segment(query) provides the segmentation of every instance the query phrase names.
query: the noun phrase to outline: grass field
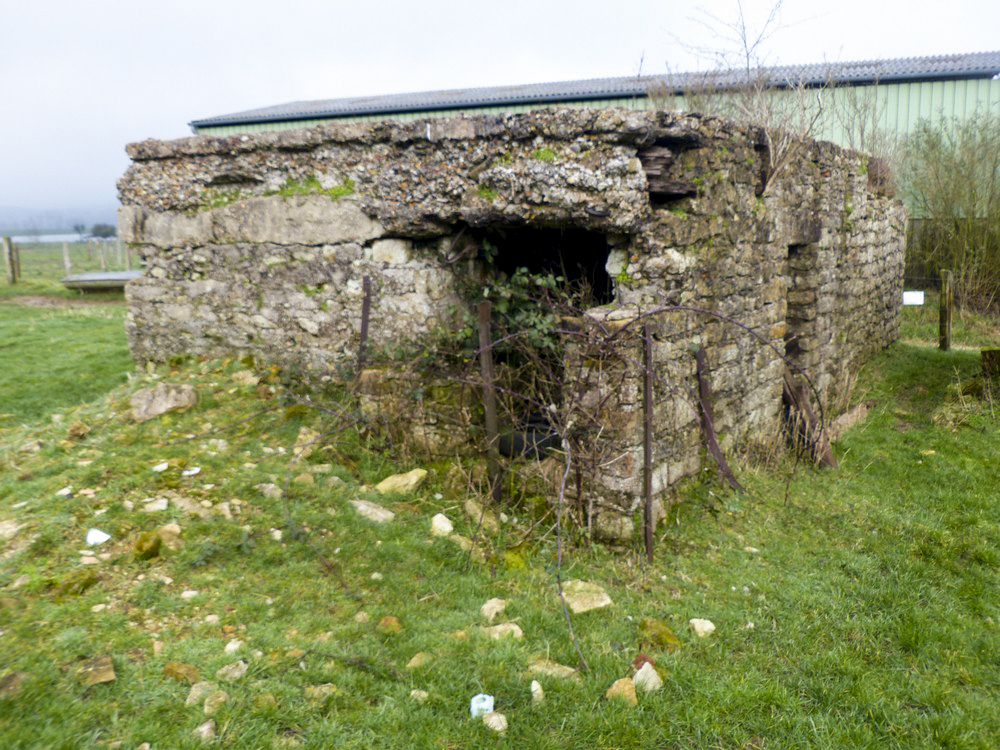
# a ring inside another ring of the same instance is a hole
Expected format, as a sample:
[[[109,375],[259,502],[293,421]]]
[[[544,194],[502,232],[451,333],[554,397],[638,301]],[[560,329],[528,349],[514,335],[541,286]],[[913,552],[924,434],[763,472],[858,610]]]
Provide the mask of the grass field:
[[[63,243],[19,243],[18,247],[21,264],[21,283],[14,286],[42,284],[51,285],[67,275],[64,263]],[[94,243],[80,242],[68,243],[67,248],[72,274],[76,274],[106,270],[111,271],[126,270],[127,265],[138,270],[140,261],[133,252],[126,260],[126,248],[123,244],[120,249],[114,239],[108,241],[103,241],[100,249]],[[101,260],[102,250],[104,257],[103,267]],[[7,288],[6,293],[10,294],[11,290]],[[6,280],[0,276],[0,281]]]
[[[523,508],[507,508],[514,520],[481,542],[482,562],[429,532],[431,516],[444,512],[465,537],[476,533],[461,507],[469,494],[442,463],[412,495],[383,497],[370,487],[389,474],[409,469],[355,430],[335,431],[338,399],[329,395],[324,409],[296,409],[278,379],[235,362],[194,362],[125,379],[124,338],[113,333],[121,308],[102,309],[86,325],[110,331],[103,339],[73,337],[78,314],[0,303],[1,323],[31,332],[3,339],[23,379],[0,383],[4,411],[20,415],[0,424],[0,730],[4,748],[191,748],[205,746],[192,732],[212,720],[218,747],[645,748],[995,748],[1000,734],[1000,538],[996,462],[1000,446],[993,400],[977,379],[978,352],[935,349],[936,319],[925,310],[905,310],[904,339],[861,371],[854,399],[876,403],[869,418],[836,444],[841,470],[821,471],[788,462],[774,469],[739,467],[746,493],[727,492],[710,472],[686,486],[657,536],[656,563],[643,566],[638,546],[611,550],[570,540],[560,571],[562,578],[595,581],[609,592],[614,605],[572,618],[588,668],[573,681],[528,673],[538,656],[575,668],[581,664],[556,595],[556,538],[545,523],[529,531]],[[192,410],[136,425],[129,417],[129,394],[162,381],[194,385],[200,398]],[[612,682],[627,675],[641,648],[656,664],[665,684],[632,707],[603,697]],[[60,342],[58,355],[69,372],[88,372],[95,354],[105,362],[104,382],[87,395],[68,395],[50,364],[27,359],[40,342]],[[495,596],[509,602],[497,621],[516,622],[524,638],[495,641],[483,634],[480,606]],[[468,717],[469,699],[478,692],[491,693],[510,724],[504,737]],[[956,328],[956,345],[997,344],[996,324],[967,316]],[[330,433],[319,451],[295,463],[293,446],[303,426]],[[350,500],[379,502],[397,513],[385,526],[360,518]],[[95,659],[109,658],[115,679],[88,685]],[[136,558],[142,536],[171,541],[149,560]],[[214,682],[207,712],[205,697],[185,705],[194,682]],[[718,629],[704,640],[691,631],[690,618],[709,618]],[[229,683],[216,671],[242,660],[246,675]],[[90,527],[110,533],[111,540],[94,548],[84,543]],[[146,498],[170,498],[168,509],[143,513]],[[533,703],[528,685],[536,678],[545,690],[544,702]]]

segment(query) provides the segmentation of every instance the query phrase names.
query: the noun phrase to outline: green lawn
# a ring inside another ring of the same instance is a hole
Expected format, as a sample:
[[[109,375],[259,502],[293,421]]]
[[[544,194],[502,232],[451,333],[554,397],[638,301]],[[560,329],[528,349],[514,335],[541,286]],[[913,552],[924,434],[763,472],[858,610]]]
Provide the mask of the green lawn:
[[[321,401],[326,409],[295,409],[279,383],[246,384],[240,362],[195,362],[120,385],[125,368],[106,368],[106,383],[88,396],[32,397],[27,382],[49,378],[50,361],[22,365],[22,385],[0,384],[6,411],[21,414],[0,436],[0,584],[0,734],[5,748],[202,747],[192,732],[207,719],[203,699],[185,706],[191,686],[172,662],[191,668],[227,696],[212,718],[218,747],[649,748],[995,748],[1000,734],[1000,532],[996,461],[1000,448],[994,405],[977,382],[978,354],[973,350],[937,351],[921,312],[906,311],[907,341],[878,356],[860,375],[855,398],[876,402],[870,417],[836,444],[841,470],[820,472],[789,461],[775,469],[737,467],[747,493],[732,494],[710,472],[686,487],[657,536],[656,563],[642,566],[639,542],[624,550],[569,544],[561,578],[591,580],[607,588],[614,605],[572,618],[588,668],[576,681],[527,674],[537,656],[575,667],[580,663],[555,593],[556,538],[545,523],[528,532],[522,508],[507,509],[519,521],[484,541],[480,563],[449,539],[430,537],[430,518],[441,511],[469,538],[475,527],[462,511],[468,489],[448,479],[448,465],[433,465],[426,484],[408,496],[380,497],[370,487],[400,466],[371,439],[337,421],[334,396]],[[95,366],[87,351],[123,352],[120,338],[98,345],[65,335],[78,315],[0,306],[0,313],[40,341],[61,341],[62,364],[77,374]],[[128,394],[161,381],[191,384],[200,392],[194,409],[137,425],[128,416]],[[665,684],[632,707],[603,697],[612,682],[627,675],[643,641]],[[495,642],[481,633],[480,606],[494,596],[509,601],[498,621],[516,622],[525,637]],[[504,738],[468,717],[469,699],[490,692],[510,725]],[[172,522],[180,524],[180,545],[148,560],[136,559],[136,542]],[[320,449],[301,462],[291,461],[296,436],[305,425],[327,433]],[[381,526],[359,517],[349,501],[363,497],[396,512],[394,521]],[[87,687],[81,667],[97,657],[110,657],[116,679]],[[82,564],[85,534],[94,526],[112,535],[95,564]],[[206,518],[178,508],[142,513],[145,499],[189,497]],[[674,632],[679,647],[641,635],[642,619],[653,618]],[[241,679],[226,683],[215,672],[242,659],[249,669]],[[709,618],[718,629],[702,640],[689,627],[690,618]],[[531,701],[532,678],[545,688],[544,702]],[[398,633],[379,625],[386,616],[400,619]],[[421,651],[431,656],[423,667],[406,666]],[[97,317],[111,329],[118,321],[106,309]],[[989,339],[990,323],[977,322],[975,335]]]

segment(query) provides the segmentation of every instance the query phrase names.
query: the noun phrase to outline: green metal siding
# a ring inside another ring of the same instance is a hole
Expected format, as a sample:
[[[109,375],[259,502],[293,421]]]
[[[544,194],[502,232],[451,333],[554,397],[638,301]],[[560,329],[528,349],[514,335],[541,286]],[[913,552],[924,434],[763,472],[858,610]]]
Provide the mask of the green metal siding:
[[[920,121],[927,120],[936,126],[955,118],[963,119],[976,112],[988,111],[1000,117],[1000,80],[967,80],[882,84],[875,86],[844,87],[829,89],[823,93],[825,114],[820,123],[818,137],[844,145],[851,145],[843,126],[830,113],[845,105],[848,96],[870,103],[869,97],[874,96],[874,106],[881,127],[886,131],[904,137],[914,131]],[[410,121],[438,117],[526,112],[558,106],[581,108],[605,108],[616,107],[638,110],[652,109],[654,105],[650,98],[624,98],[537,105],[529,104],[423,112],[412,112],[245,124],[198,128],[198,135],[223,136],[311,127],[338,121],[354,122],[391,119],[399,121]],[[683,109],[684,100],[682,96],[673,97],[673,109]],[[791,96],[786,92],[777,92],[776,96]]]

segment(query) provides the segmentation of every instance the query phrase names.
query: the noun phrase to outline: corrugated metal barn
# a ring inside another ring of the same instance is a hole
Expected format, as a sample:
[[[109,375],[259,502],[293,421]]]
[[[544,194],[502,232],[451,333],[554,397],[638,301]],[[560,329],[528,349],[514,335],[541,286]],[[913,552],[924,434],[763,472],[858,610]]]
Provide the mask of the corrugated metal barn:
[[[196,120],[190,124],[195,134],[226,135],[309,127],[334,121],[383,119],[408,120],[469,114],[493,114],[530,111],[553,106],[568,107],[650,109],[660,106],[675,110],[693,109],[688,99],[692,91],[708,88],[722,92],[746,85],[745,73],[689,73],[664,76],[638,76],[296,102]],[[803,87],[816,90],[825,112],[816,135],[844,146],[855,146],[837,113],[861,106],[876,117],[881,130],[903,137],[913,131],[919,121],[926,120],[933,124],[987,109],[1000,117],[1000,51],[928,57],[817,64],[768,68],[755,73],[754,85],[762,81],[777,92]]]

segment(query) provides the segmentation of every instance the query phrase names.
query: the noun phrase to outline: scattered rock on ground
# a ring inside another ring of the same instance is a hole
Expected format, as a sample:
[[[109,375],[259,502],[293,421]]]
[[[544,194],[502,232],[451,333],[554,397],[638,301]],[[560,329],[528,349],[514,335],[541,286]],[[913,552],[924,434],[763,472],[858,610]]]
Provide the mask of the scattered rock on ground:
[[[273,483],[265,483],[256,485],[256,489],[264,496],[273,499],[280,499],[283,495],[282,489]]]
[[[10,540],[15,536],[21,527],[21,525],[12,520],[4,520],[0,522],[0,540]]]
[[[193,685],[199,683],[199,670],[194,666],[178,662],[169,662],[164,666],[163,673],[164,677],[188,683]]]
[[[550,661],[544,658],[537,658],[528,665],[528,670],[529,674],[551,677],[561,679],[570,679],[577,682],[581,681],[580,673],[577,670],[567,666]]]
[[[484,715],[482,718],[484,725],[496,732],[501,733],[505,733],[508,727],[508,722],[504,714],[496,712],[492,712]]]
[[[325,701],[334,695],[340,692],[339,688],[331,683],[304,687],[304,694],[307,699],[314,702],[321,703]]]
[[[360,515],[373,522],[383,524],[391,521],[395,518],[395,513],[375,503],[365,500],[350,500],[351,503]]]
[[[431,527],[430,529],[432,536],[446,537],[452,533],[454,528],[452,523],[445,515],[438,513],[431,520]]]
[[[452,534],[447,538],[457,544],[463,552],[470,553],[471,559],[476,562],[485,562],[485,554],[482,549],[474,545],[471,539],[458,534]]]
[[[197,392],[193,386],[185,384],[175,384],[161,383],[154,387],[140,390],[134,393],[130,400],[133,419],[137,422],[144,422],[155,418],[172,411],[184,411],[194,406],[197,402]]]
[[[647,661],[640,668],[632,679],[635,687],[648,693],[657,691],[662,687],[663,683],[662,679],[651,662]]]
[[[169,505],[169,500],[163,496],[158,498],[145,498],[141,507],[142,512],[156,512],[168,510]]]
[[[225,691],[217,690],[208,695],[204,701],[203,708],[203,712],[206,717],[210,717],[216,715],[221,708],[229,701],[229,695]]]
[[[112,660],[110,656],[101,656],[90,660],[80,667],[78,674],[79,674],[82,684],[87,687],[116,680],[116,674],[114,669]]]
[[[573,614],[578,614],[610,606],[613,602],[605,590],[597,584],[580,580],[572,580],[564,583],[563,588],[563,594],[566,602]]]
[[[23,672],[15,672],[0,678],[0,701],[13,699],[17,697],[31,676],[27,673]]]
[[[509,637],[519,639],[523,637],[523,632],[517,624],[508,622],[494,626],[481,628],[482,632],[492,639],[497,640]]]
[[[232,374],[232,379],[237,385],[250,387],[258,385],[261,379],[255,373],[250,370],[240,370]]]
[[[466,500],[464,506],[464,510],[469,517],[472,525],[476,528],[481,528],[482,531],[488,534],[496,534],[499,530],[499,521],[493,512],[485,509],[478,501],[471,497]]]
[[[384,616],[375,627],[376,631],[385,634],[397,634],[403,631],[403,627],[399,619],[393,616]]]
[[[531,680],[530,689],[532,697],[532,702],[536,704],[544,702],[544,691],[540,683],[536,680]]]
[[[410,697],[417,703],[421,704],[425,703],[429,699],[429,695],[426,691],[417,689],[413,689],[410,693]]]
[[[689,619],[689,624],[692,628],[697,636],[701,638],[709,637],[715,630],[715,625],[710,620],[697,618]]]
[[[90,427],[81,421],[75,421],[70,426],[67,433],[67,437],[72,440],[81,440],[87,436],[90,432]]]
[[[417,652],[407,664],[406,668],[411,670],[420,668],[430,663],[433,659],[433,655],[427,652]]]
[[[294,444],[292,463],[303,460],[312,454],[320,445],[321,433],[308,427],[303,426],[300,429]]]
[[[192,731],[192,735],[204,743],[212,742],[216,736],[216,723],[214,719],[210,719],[197,727],[196,729]]]
[[[206,697],[218,690],[214,683],[206,681],[195,682],[191,687],[185,702],[185,706],[191,706],[202,702]]]
[[[629,705],[634,706],[638,705],[638,700],[633,680],[629,678],[622,678],[613,683],[606,693],[607,700],[619,700],[624,702]]]
[[[488,622],[492,622],[496,616],[504,611],[507,605],[507,601],[499,598],[492,598],[482,605],[480,610],[481,614]]]
[[[36,439],[24,444],[19,447],[19,452],[26,454],[37,454],[41,449],[43,445],[41,440]]]
[[[428,472],[424,469],[420,468],[416,468],[407,473],[389,476],[376,485],[375,489],[381,494],[399,493],[404,494],[414,491],[423,482],[426,477]]]
[[[248,672],[248,664],[241,660],[221,668],[216,673],[216,677],[221,680],[228,682],[234,682],[242,678]]]

